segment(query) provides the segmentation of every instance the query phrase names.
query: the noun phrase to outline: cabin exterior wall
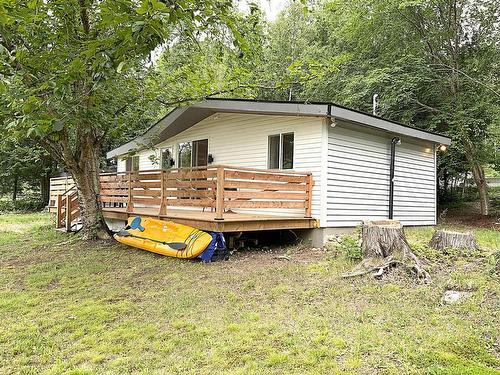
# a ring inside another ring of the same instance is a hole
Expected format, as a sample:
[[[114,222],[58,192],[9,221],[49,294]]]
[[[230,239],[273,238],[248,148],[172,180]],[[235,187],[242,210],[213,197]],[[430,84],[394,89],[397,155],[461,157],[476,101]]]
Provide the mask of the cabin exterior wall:
[[[390,148],[392,135],[383,132],[352,125],[339,124],[328,131],[327,190],[325,201],[326,205],[326,227],[352,227],[360,224],[362,220],[378,220],[387,219],[389,214],[389,194]],[[396,147],[395,168],[394,219],[399,220],[405,225],[434,225],[436,221],[436,186],[435,149],[433,143],[400,137],[403,142]]]

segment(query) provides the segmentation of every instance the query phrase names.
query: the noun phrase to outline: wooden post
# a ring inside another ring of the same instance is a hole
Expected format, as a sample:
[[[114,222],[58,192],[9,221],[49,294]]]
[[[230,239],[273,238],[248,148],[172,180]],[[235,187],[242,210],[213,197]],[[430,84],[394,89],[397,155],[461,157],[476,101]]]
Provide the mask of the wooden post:
[[[132,172],[127,172],[128,178],[128,199],[126,212],[130,214],[133,210],[132,191]]]
[[[66,230],[68,233],[71,229],[71,213],[72,209],[71,208],[71,204],[72,194],[66,194],[66,205],[65,218],[66,216],[65,223]]]
[[[224,188],[225,172],[224,167],[221,166],[217,167],[216,188],[216,215],[215,220],[224,220],[223,216],[224,210]]]
[[[167,207],[167,196],[165,193],[166,186],[165,175],[167,173],[165,170],[161,170],[160,174],[161,188],[160,202],[159,215],[166,215]]]
[[[307,175],[306,188],[306,196],[305,217],[307,218],[311,218],[312,216],[312,191],[314,182],[312,173],[311,173]]]
[[[60,228],[61,227],[62,215],[62,196],[63,195],[59,194],[57,196],[57,205],[56,224],[56,228]]]

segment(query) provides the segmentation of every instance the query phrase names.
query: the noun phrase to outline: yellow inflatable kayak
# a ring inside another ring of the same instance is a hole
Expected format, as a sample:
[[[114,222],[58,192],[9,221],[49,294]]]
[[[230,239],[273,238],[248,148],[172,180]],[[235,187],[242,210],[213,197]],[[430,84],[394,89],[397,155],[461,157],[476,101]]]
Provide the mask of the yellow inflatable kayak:
[[[166,221],[149,218],[131,217],[128,221],[128,225],[122,230],[114,235],[115,239],[124,244],[167,256],[182,258],[194,258],[201,254],[208,246],[212,240],[212,236],[210,234],[189,226],[180,224],[170,221]]]

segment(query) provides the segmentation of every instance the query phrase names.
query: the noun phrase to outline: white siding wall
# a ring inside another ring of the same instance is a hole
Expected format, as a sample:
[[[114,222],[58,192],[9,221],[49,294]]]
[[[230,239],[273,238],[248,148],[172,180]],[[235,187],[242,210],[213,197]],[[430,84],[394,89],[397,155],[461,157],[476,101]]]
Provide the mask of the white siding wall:
[[[328,135],[328,178],[326,205],[327,209],[326,219],[328,227],[345,227],[356,226],[363,220],[374,220],[387,219],[389,211],[389,180],[391,135],[366,129],[359,127],[338,125],[334,128],[330,128]],[[402,137],[402,144],[396,148],[394,218],[400,220],[406,225],[430,225],[435,223],[435,210],[434,155],[433,146],[423,143],[415,143]]]
[[[407,225],[434,225],[436,217],[436,170],[434,145],[422,143],[412,143],[408,140],[404,142],[396,148],[394,188],[394,219],[400,220]]]
[[[312,209],[313,217],[320,218],[321,161],[322,119],[313,117],[275,116],[266,115],[232,114],[219,113],[201,121],[192,127],[158,145],[158,149],[169,146],[174,146],[174,155],[177,155],[177,145],[181,142],[203,139],[208,139],[209,153],[213,155],[215,164],[221,164],[264,169],[268,168],[268,136],[274,134],[294,132],[294,171],[309,171],[313,173],[314,181]],[[149,152],[143,157],[141,153],[141,169],[150,169],[151,165],[145,161]],[[277,210],[282,213],[286,210]],[[298,214],[298,210],[293,210]],[[288,215],[291,211],[286,211]],[[158,168],[157,164],[154,168]]]

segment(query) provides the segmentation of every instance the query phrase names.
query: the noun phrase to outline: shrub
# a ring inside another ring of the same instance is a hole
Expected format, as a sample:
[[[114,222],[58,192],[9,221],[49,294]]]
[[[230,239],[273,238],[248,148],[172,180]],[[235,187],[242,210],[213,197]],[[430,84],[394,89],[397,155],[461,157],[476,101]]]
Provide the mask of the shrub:
[[[332,251],[335,256],[339,255],[343,255],[350,261],[354,262],[358,261],[362,259],[362,252],[360,242],[359,235],[344,235],[340,236],[336,236],[330,239],[327,245],[327,250]]]
[[[32,197],[27,197],[19,199],[14,203],[11,199],[0,199],[0,213],[11,212],[33,212],[42,210],[44,206],[40,199]]]

